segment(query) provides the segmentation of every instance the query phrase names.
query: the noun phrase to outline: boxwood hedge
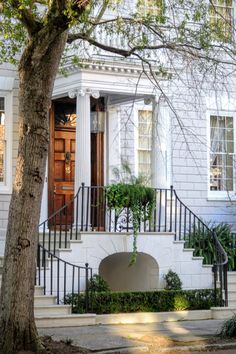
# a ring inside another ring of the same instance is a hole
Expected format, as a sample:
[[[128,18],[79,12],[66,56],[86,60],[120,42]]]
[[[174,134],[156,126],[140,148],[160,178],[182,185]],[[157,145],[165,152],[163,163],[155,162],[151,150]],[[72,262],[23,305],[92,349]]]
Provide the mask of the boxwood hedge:
[[[215,295],[213,289],[201,289],[199,290],[180,290],[172,291],[166,290],[142,292],[96,292],[90,295],[89,304],[90,312],[98,314],[120,313],[135,312],[161,312],[181,310],[193,310],[208,309],[213,306],[221,304],[220,303],[218,294],[215,303]],[[66,296],[65,303],[72,305],[73,311],[75,313],[85,313],[85,294],[75,295],[70,294]]]

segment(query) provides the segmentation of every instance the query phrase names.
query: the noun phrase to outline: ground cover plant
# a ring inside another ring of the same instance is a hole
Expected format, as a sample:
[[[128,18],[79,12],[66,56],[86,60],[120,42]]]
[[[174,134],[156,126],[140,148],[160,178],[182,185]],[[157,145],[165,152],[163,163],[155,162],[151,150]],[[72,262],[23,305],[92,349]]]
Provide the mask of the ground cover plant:
[[[236,314],[235,314],[223,324],[220,330],[219,335],[224,338],[235,338],[236,336]]]

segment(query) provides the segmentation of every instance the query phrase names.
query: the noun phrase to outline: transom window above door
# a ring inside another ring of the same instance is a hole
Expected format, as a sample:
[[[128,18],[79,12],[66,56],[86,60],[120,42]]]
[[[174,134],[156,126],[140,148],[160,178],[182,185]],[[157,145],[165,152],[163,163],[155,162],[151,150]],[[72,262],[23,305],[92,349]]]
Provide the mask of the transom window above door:
[[[69,101],[65,101],[61,100],[55,103],[55,126],[58,127],[75,128],[76,124],[76,103],[71,100]]]

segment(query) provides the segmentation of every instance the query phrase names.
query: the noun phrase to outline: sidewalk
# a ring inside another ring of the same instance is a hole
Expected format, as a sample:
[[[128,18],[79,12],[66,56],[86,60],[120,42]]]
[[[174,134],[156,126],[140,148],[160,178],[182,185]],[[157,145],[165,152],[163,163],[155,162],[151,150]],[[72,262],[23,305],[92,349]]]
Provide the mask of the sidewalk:
[[[73,345],[81,347],[86,349],[90,352],[95,352],[100,354],[111,353],[160,353],[164,351],[169,353],[176,352],[176,347],[180,351],[185,350],[189,352],[192,350],[199,350],[205,347],[209,338],[214,337],[224,321],[220,320],[203,320],[199,321],[183,321],[145,324],[113,325],[101,325],[77,327],[39,329],[40,335],[51,335],[53,340],[72,340]],[[226,343],[222,343],[222,348],[231,347],[231,342],[236,349],[236,339],[234,344],[233,341]]]

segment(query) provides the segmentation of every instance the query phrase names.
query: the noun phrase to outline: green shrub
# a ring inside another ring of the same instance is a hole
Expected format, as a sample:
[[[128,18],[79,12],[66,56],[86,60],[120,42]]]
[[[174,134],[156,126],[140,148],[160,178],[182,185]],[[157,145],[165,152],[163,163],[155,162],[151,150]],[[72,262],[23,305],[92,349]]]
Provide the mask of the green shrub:
[[[108,283],[99,275],[98,274],[94,274],[92,278],[90,280],[88,285],[88,289],[91,291],[96,292],[109,292],[110,290]]]
[[[189,302],[187,298],[186,298],[184,294],[177,294],[174,298],[174,309],[177,311],[185,310],[189,308]]]
[[[164,278],[166,282],[165,289],[168,290],[181,290],[182,288],[182,283],[177,273],[176,273],[171,270],[169,270],[167,274],[164,277]]]
[[[202,289],[200,290],[189,290],[167,291],[166,290],[142,292],[104,292],[92,294],[90,298],[90,312],[94,312],[98,314],[121,313],[134,312],[164,312],[178,310],[184,310],[188,309],[191,310],[208,309],[213,306],[220,304],[219,294],[217,297],[217,303],[214,302],[215,298],[214,289]],[[85,294],[75,295],[66,295],[66,304],[72,304],[74,314],[75,313],[85,313]]]
[[[234,314],[232,318],[228,319],[223,325],[220,331],[219,335],[224,338],[231,338],[236,337],[236,314]]]
[[[195,232],[196,233],[192,232],[187,235],[186,240],[185,247],[191,248],[195,249],[194,255],[204,257],[204,264],[213,264],[216,257],[216,254],[213,242],[212,241],[212,231],[214,230],[222,246],[226,252],[228,256],[229,264],[229,270],[236,270],[236,256],[235,237],[233,233],[229,224],[225,223],[221,223],[217,225],[213,223],[208,225],[210,231],[204,227],[200,225],[195,227]]]

